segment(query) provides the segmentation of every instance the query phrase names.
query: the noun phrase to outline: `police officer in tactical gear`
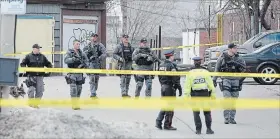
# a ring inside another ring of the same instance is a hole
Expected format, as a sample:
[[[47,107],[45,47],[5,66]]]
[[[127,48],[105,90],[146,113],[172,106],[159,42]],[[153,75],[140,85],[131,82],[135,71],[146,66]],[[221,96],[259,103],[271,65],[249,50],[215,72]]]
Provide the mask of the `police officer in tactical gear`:
[[[106,50],[105,46],[97,41],[98,37],[98,34],[93,33],[92,35],[91,33],[91,41],[88,45],[83,48],[83,52],[87,55],[87,57],[89,60],[89,68],[94,69],[101,69],[101,63],[104,58],[106,58]],[[99,74],[87,74],[89,75],[90,83],[89,81],[90,86],[91,96],[89,97],[93,98],[97,98],[97,96],[96,92],[98,88],[99,76]]]
[[[186,97],[210,97],[213,99],[217,98],[216,97],[215,89],[214,84],[211,77],[212,76],[206,75],[193,74],[191,73],[198,72],[208,72],[206,69],[202,68],[200,64],[202,59],[199,57],[195,57],[193,58],[195,66],[192,70],[189,71],[190,75],[186,78],[185,87],[185,93]],[[202,124],[200,117],[200,110],[193,109],[194,120],[196,128],[196,134],[201,134]],[[214,134],[214,132],[211,128],[212,120],[211,115],[211,111],[209,110],[203,110],[205,118],[206,126],[207,127],[206,134]]]
[[[238,73],[247,71],[246,70],[246,66],[245,62],[237,53],[237,45],[236,45],[232,43],[228,45],[228,51],[224,53],[218,58],[215,69],[215,72],[229,72],[233,73],[236,72]],[[227,98],[238,98],[239,96],[239,91],[241,91],[242,85],[243,82],[245,78],[235,77],[221,77],[222,81],[219,85],[224,97]],[[236,124],[235,118],[236,112],[235,108],[230,110],[224,110],[225,125],[226,124]],[[218,77],[216,76],[212,78],[216,87],[217,85],[216,81]],[[234,107],[234,104],[231,105]]]
[[[151,50],[147,44],[147,41],[144,37],[140,42],[140,47],[136,49],[135,50],[132,55],[132,60],[135,61],[135,62],[137,66],[135,66],[135,70],[152,71],[153,69],[153,65],[157,60],[158,59],[156,55],[153,54]],[[141,88],[142,90],[144,79],[146,83],[146,88],[145,93],[146,97],[151,97],[152,83],[152,79],[154,79],[154,76],[152,75],[136,75],[136,84],[135,97],[137,98],[140,96]]]
[[[164,97],[176,97],[175,87],[176,89],[178,85],[180,89],[181,88],[180,81],[180,76],[178,79],[178,76],[173,76],[159,75],[158,77],[161,85],[161,96]],[[156,126],[158,129],[162,129],[162,123],[163,119],[165,119],[164,124],[164,129],[169,130],[177,130],[177,128],[173,127],[172,124],[172,120],[174,115],[174,111],[173,110],[169,111],[161,110],[158,115],[158,116],[156,120]],[[161,71],[172,71],[176,72],[177,71],[175,66],[173,62],[174,58],[174,52],[173,50],[169,50],[164,53],[166,60],[160,64],[159,69]],[[179,91],[179,96],[183,95],[181,94],[183,93]]]
[[[122,37],[122,43],[118,45],[115,49],[113,53],[113,58],[117,60],[118,62],[118,69],[121,70],[131,70],[132,68],[132,53],[134,52],[134,48],[131,45],[128,40],[129,36],[125,34]],[[130,97],[130,95],[128,95],[129,87],[130,85],[131,75],[119,75],[120,77],[120,84],[122,97]]]
[[[38,99],[37,101],[36,99],[36,104],[31,104],[28,106],[35,108],[39,108],[38,105],[39,105],[39,101],[42,98],[44,90],[44,84],[43,80],[45,73],[39,72],[27,72],[26,75],[27,75],[27,79],[23,82],[25,82],[27,87],[28,87],[28,95],[29,99],[34,99],[34,98]],[[52,64],[51,63],[46,57],[46,56],[40,53],[40,48],[43,48],[37,44],[35,44],[32,46],[33,50],[31,53],[27,54],[20,64],[21,67],[35,67],[37,68],[42,67],[40,68],[45,67],[52,68]]]
[[[64,59],[65,64],[69,65],[68,66],[68,68],[87,68],[88,66],[88,59],[85,53],[84,54],[80,48],[80,43],[78,40],[74,40],[73,43],[73,49],[69,49]],[[75,110],[79,110],[80,108],[77,103],[78,103],[78,99],[80,98],[82,90],[82,86],[85,82],[85,78],[83,75],[83,73],[68,73],[65,77],[67,84],[70,84],[70,93],[72,100],[72,109]]]

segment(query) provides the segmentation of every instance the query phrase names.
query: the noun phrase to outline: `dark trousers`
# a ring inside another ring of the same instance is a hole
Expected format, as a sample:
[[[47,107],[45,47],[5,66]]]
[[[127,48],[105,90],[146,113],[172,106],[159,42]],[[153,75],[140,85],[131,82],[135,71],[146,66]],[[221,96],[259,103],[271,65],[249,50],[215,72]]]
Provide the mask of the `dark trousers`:
[[[193,111],[195,126],[196,126],[196,130],[201,130],[202,126],[202,124],[200,116],[200,110],[195,110]],[[212,92],[208,92],[208,90],[201,90],[199,91],[192,91],[191,94],[192,97],[209,97],[211,93]],[[205,118],[206,127],[211,129],[212,119],[211,115],[211,111],[203,111]]]
[[[200,116],[200,111],[193,111],[195,126],[196,126],[196,130],[201,130],[202,126],[202,124]],[[211,117],[211,111],[202,111],[204,112],[206,127],[211,129],[212,118]]]
[[[164,127],[171,127],[172,123],[172,120],[174,115],[174,111],[169,111],[161,110],[158,115],[157,119],[156,120],[156,124],[159,126],[163,125],[162,124],[163,119],[165,120],[164,123]],[[162,86],[161,84],[161,95],[162,97],[166,97],[175,96],[175,91],[172,85],[167,85],[163,84]]]

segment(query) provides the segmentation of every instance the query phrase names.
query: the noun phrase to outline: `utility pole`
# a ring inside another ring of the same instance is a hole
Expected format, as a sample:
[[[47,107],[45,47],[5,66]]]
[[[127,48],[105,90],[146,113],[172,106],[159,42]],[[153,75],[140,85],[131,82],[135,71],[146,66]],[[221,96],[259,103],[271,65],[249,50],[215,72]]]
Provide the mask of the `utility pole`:
[[[161,27],[162,26],[159,26],[159,30],[158,43],[158,48],[161,48],[161,41],[162,37],[161,32],[162,34],[161,30],[162,32]],[[162,49],[158,51],[158,58],[161,59],[161,51],[164,49]],[[159,71],[160,62],[158,62],[158,69]]]
[[[223,39],[223,16],[221,12],[220,11],[217,15],[218,22],[217,25],[217,41],[218,45],[222,45],[221,44],[223,41],[222,37]],[[220,10],[222,7],[222,0],[218,1],[220,2],[219,6],[220,4]]]
[[[128,3],[127,5],[127,0],[120,0],[121,5],[122,17],[123,22],[122,20],[123,23],[122,28],[122,32],[123,34],[127,34],[128,33],[127,30],[127,7]]]
[[[210,10],[211,6],[209,4],[209,11],[208,24],[208,35],[209,43],[211,43],[211,37],[210,39],[211,35],[211,20],[210,22],[211,14],[211,8]]]

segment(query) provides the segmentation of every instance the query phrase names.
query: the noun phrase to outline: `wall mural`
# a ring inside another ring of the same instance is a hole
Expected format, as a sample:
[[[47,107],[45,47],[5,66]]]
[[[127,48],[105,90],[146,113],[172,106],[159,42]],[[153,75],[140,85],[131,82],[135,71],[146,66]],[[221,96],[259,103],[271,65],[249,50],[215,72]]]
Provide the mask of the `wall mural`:
[[[68,49],[72,47],[73,45],[73,41],[75,40],[79,40],[80,42],[81,48],[85,48],[83,47],[85,46],[89,43],[91,38],[90,35],[93,33],[97,33],[95,32],[81,28],[75,28],[74,27],[73,32],[72,36],[69,38],[68,45]]]

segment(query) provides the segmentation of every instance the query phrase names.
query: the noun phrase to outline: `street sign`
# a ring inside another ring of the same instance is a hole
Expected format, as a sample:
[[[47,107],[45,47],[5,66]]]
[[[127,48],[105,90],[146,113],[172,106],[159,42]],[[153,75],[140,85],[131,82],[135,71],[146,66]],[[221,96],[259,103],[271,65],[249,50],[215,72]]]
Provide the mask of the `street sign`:
[[[8,14],[12,15],[19,14],[25,14],[26,12],[26,0],[1,0],[1,14]]]

